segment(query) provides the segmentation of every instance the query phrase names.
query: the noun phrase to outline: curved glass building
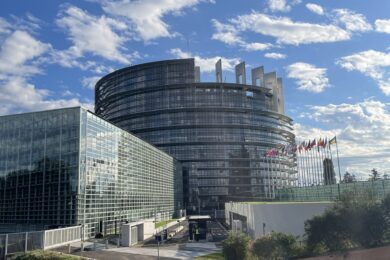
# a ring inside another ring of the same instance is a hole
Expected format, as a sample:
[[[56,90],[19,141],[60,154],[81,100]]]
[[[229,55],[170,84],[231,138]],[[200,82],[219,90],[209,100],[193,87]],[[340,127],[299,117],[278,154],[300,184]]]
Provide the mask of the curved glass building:
[[[97,82],[95,92],[96,99],[95,106],[96,114],[118,126],[135,134],[178,159],[183,164],[184,200],[188,212],[217,215],[224,218],[223,209],[225,201],[248,201],[274,197],[276,188],[289,186],[295,177],[296,169],[296,161],[295,152],[281,153],[268,157],[264,154],[271,149],[278,149],[295,144],[295,137],[292,131],[292,120],[284,114],[284,103],[282,81],[275,72],[265,73],[262,66],[251,70],[252,84],[246,84],[245,62],[236,66],[236,83],[222,83],[222,71],[221,60],[216,63],[216,82],[200,82],[200,68],[195,66],[194,59],[181,59],[147,63],[124,68],[107,75]]]

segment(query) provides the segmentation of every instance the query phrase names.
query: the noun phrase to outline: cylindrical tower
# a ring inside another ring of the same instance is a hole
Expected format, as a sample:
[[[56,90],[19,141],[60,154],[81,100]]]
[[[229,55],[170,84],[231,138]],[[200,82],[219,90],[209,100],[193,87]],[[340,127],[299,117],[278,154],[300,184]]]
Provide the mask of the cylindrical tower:
[[[133,133],[163,150],[181,161],[184,169],[184,194],[187,210],[203,214],[221,214],[226,201],[245,201],[263,198],[273,198],[275,188],[288,186],[296,172],[295,153],[281,153],[277,156],[268,157],[264,154],[270,149],[284,147],[295,143],[291,119],[284,115],[284,105],[282,83],[275,73],[264,73],[262,67],[252,70],[252,85],[247,85],[240,72],[245,74],[245,65],[240,64],[236,66],[237,83],[221,83],[221,70],[217,69],[217,83],[200,83],[198,77],[199,69],[194,67],[194,59],[182,59],[155,62],[137,65],[118,70],[105,76],[97,82],[95,92],[96,96],[95,113],[120,127]]]

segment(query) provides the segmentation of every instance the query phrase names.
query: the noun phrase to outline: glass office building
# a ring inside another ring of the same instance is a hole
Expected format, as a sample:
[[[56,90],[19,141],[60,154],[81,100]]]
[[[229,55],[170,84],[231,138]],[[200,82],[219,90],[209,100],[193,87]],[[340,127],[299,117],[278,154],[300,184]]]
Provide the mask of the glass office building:
[[[284,101],[282,81],[275,72],[265,73],[262,66],[252,70],[252,84],[246,84],[245,63],[236,66],[236,83],[222,83],[222,69],[220,60],[216,65],[216,82],[200,82],[200,68],[195,66],[194,59],[178,59],[141,64],[121,69],[107,75],[98,81],[95,88],[95,113],[105,119],[133,133],[175,157],[182,163],[184,173],[183,177],[184,199],[188,213],[216,214],[220,217],[224,217],[223,209],[225,201],[256,200],[263,198],[274,198],[276,188],[289,186],[296,174],[296,161],[295,152],[270,158],[263,155],[270,149],[295,144],[295,137],[292,131],[292,120],[284,114]]]
[[[119,232],[119,223],[126,221],[137,221],[163,214],[170,218],[182,205],[181,166],[174,158],[127,132],[96,116],[82,107],[71,108],[14,115],[0,117],[0,227],[23,227],[21,229],[38,229],[63,226],[84,225],[87,237],[93,236],[97,233],[109,234]]]

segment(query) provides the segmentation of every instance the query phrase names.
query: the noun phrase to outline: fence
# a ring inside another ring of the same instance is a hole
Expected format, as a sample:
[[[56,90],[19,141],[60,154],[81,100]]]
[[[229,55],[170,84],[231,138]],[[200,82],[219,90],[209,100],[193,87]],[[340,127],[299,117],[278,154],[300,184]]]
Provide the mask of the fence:
[[[0,259],[4,258],[8,255],[38,249],[48,249],[75,242],[81,241],[81,226],[76,226],[74,227],[70,227],[51,230],[30,232],[16,233],[4,234],[0,234]]]
[[[303,187],[298,187],[286,188],[277,190],[276,195],[276,200],[285,201],[333,201],[339,199],[339,194],[341,195],[347,192],[352,194],[355,198],[363,198],[368,196],[368,195],[378,200],[382,199],[390,193],[390,179],[383,179],[381,180],[362,181],[358,182],[344,183],[328,185],[323,185]]]

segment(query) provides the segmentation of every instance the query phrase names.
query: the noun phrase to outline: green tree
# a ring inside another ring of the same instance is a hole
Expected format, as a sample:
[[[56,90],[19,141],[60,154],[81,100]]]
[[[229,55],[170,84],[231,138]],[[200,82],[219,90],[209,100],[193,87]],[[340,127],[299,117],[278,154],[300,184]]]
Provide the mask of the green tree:
[[[233,232],[229,233],[228,238],[223,241],[222,242],[222,252],[226,260],[230,260],[243,259],[243,260],[247,257],[248,251],[248,244],[250,240],[250,238],[244,234],[242,233],[231,233]]]
[[[349,247],[350,241],[350,237],[348,233],[348,230],[345,224],[344,216],[335,210],[335,208],[331,208],[333,209],[328,210],[322,215],[313,217],[305,222],[305,230],[307,247],[308,251],[315,254],[322,253],[325,251],[343,251]]]
[[[386,197],[380,204],[376,199],[372,191],[362,191],[362,195],[357,197],[350,193],[344,193],[341,197],[340,201],[335,203],[333,207],[329,209],[323,214],[315,217],[305,222],[305,232],[307,239],[307,247],[308,251],[314,254],[324,251],[343,251],[353,246],[371,247],[380,245],[381,246],[390,226],[390,197]]]
[[[378,171],[374,168],[371,170],[371,180],[376,180],[380,179],[380,175]]]

